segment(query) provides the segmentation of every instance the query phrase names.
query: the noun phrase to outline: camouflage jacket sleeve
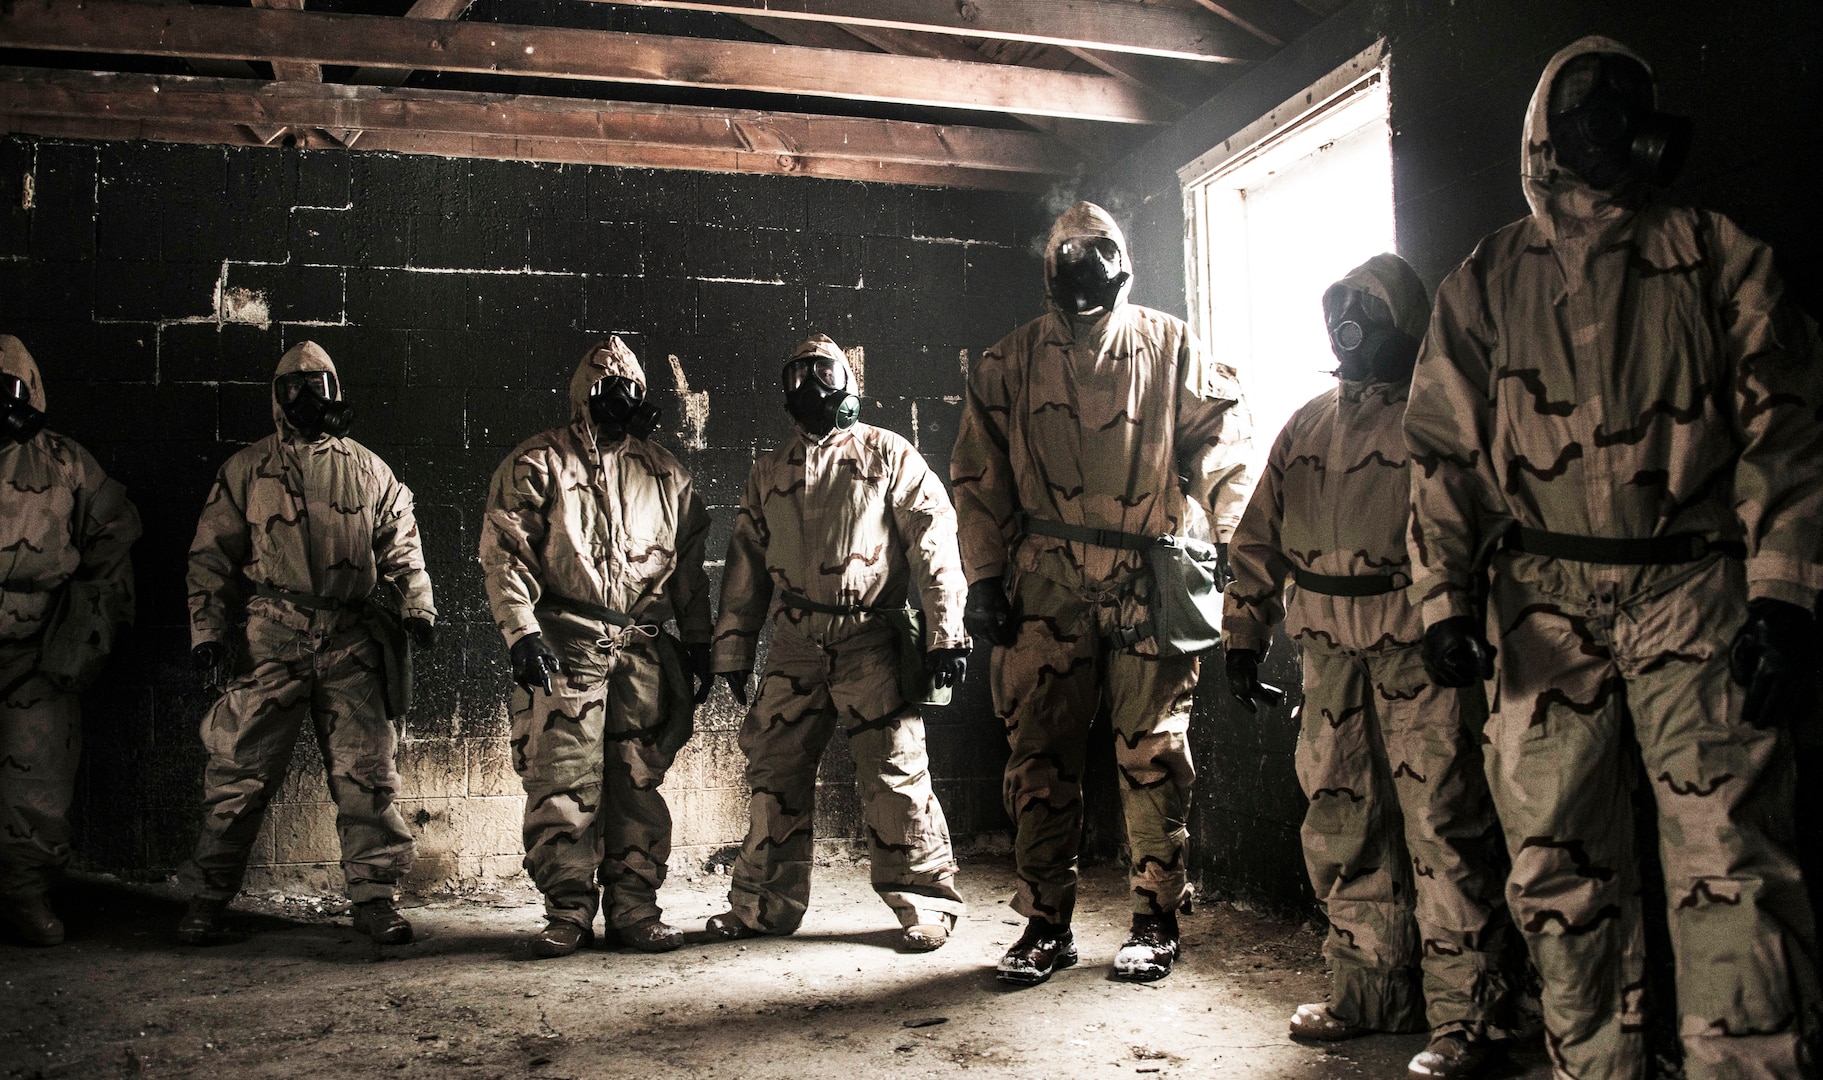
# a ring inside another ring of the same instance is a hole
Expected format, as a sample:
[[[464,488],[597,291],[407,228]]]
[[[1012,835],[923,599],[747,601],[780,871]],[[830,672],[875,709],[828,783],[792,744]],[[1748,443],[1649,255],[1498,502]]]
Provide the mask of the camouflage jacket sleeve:
[[[1007,427],[1011,405],[1007,377],[1011,337],[984,354],[970,376],[950,468],[955,497],[962,571],[968,583],[1001,577],[1015,534],[1014,514],[1018,507],[1016,482],[1008,451]]]
[[[1447,277],[1438,291],[1433,314],[1416,366],[1403,428],[1411,462],[1411,518],[1408,548],[1413,570],[1413,588],[1426,626],[1454,616],[1478,616],[1472,585],[1487,545],[1506,528],[1508,517],[1488,451],[1493,408],[1490,392],[1491,358],[1496,339],[1479,250]]]
[[[938,478],[918,451],[907,443],[899,446],[889,495],[896,531],[904,544],[913,586],[926,621],[926,649],[970,648],[970,640],[961,622],[967,587],[958,552],[956,514]]]
[[[1713,308],[1721,313],[1725,345],[1734,375],[1734,414],[1741,451],[1734,475],[1734,503],[1746,534],[1749,597],[1780,599],[1812,610],[1823,582],[1823,552],[1819,552],[1823,521],[1823,426],[1817,419],[1823,404],[1823,352],[1816,325],[1787,299],[1769,247],[1745,235],[1722,215],[1706,215],[1713,228],[1721,266]]]
[[[1224,599],[1223,632],[1228,647],[1266,652],[1273,628],[1285,618],[1284,591],[1291,567],[1283,550],[1281,536],[1284,514],[1282,482],[1294,434],[1289,423],[1275,441],[1263,475],[1230,539],[1229,558],[1233,579],[1226,588]]]
[[[675,569],[667,583],[681,640],[689,644],[701,644],[710,642],[714,625],[711,614],[708,581],[704,566],[705,551],[710,522],[701,498],[695,493],[693,485],[685,485],[679,516]]]
[[[136,612],[135,581],[130,556],[131,547],[142,534],[140,518],[123,485],[109,477],[85,449],[78,454],[80,474],[76,491],[74,536],[80,552],[80,576],[101,586],[100,613],[110,626],[133,623]]]
[[[1180,471],[1187,481],[1185,494],[1206,510],[1216,541],[1227,543],[1239,522],[1253,484],[1246,461],[1252,447],[1251,418],[1243,399],[1237,376],[1231,368],[1210,358],[1194,337],[1185,330],[1179,349],[1178,363],[1179,377],[1174,436]]]
[[[401,593],[401,614],[403,618],[421,617],[435,622],[436,616],[431,581],[427,573],[420,534],[415,518],[412,492],[386,469],[375,475],[380,491],[377,499],[372,542],[375,555],[375,568],[381,579],[394,583]]]
[[[230,629],[230,607],[241,595],[241,572],[251,556],[250,528],[244,508],[247,474],[239,453],[222,466],[200,516],[188,557],[188,585],[192,646],[225,639]]]
[[[526,635],[541,632],[534,608],[541,594],[545,571],[543,555],[552,476],[547,456],[535,447],[510,454],[497,468],[491,482],[486,512],[480,533],[479,552],[491,612],[509,647]]]
[[[767,564],[767,549],[770,538],[764,515],[760,481],[770,457],[761,459],[750,472],[725,559],[719,614],[712,645],[713,668],[719,672],[750,671],[755,663],[759,635],[770,605],[773,587]]]

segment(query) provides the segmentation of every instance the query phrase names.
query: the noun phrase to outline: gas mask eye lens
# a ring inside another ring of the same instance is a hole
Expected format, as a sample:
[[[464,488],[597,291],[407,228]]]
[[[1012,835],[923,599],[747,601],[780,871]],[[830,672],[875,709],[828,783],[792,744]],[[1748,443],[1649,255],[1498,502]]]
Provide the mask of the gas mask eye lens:
[[[0,398],[10,401],[19,402],[27,402],[29,395],[28,391],[22,380],[12,375],[0,374]]]
[[[1359,348],[1365,337],[1364,329],[1359,322],[1349,319],[1338,324],[1332,331],[1332,340],[1338,349],[1351,352]]]
[[[789,393],[800,389],[808,379],[812,379],[827,390],[838,391],[847,389],[846,365],[829,358],[816,357],[791,361],[785,368],[784,380],[785,388]]]

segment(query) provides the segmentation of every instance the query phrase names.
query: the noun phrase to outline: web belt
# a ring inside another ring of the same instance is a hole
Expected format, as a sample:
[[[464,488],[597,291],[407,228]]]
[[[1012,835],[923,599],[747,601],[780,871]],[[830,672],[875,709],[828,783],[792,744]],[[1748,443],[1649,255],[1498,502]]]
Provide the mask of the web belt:
[[[1589,563],[1617,565],[1668,565],[1695,562],[1717,552],[1741,560],[1746,556],[1745,544],[1739,541],[1713,541],[1698,533],[1678,533],[1648,538],[1612,538],[1587,536],[1519,527],[1508,530],[1503,542],[1504,549],[1551,558]]]
[[[1292,572],[1293,579],[1301,590],[1324,595],[1353,598],[1383,595],[1398,591],[1405,586],[1397,585],[1392,574],[1341,575],[1325,575],[1313,573],[1294,566]]]

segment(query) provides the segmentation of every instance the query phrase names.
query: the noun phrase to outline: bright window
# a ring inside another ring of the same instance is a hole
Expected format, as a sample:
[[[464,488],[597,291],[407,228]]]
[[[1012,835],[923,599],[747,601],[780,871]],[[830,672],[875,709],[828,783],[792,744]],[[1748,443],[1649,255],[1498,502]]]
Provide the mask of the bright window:
[[[1192,326],[1213,354],[1238,369],[1255,423],[1256,466],[1262,465],[1274,437],[1295,409],[1334,384],[1334,362],[1321,312],[1321,295],[1332,282],[1376,253],[1394,250],[1390,136],[1383,48],[1377,45],[1181,170],[1188,226],[1187,277]]]

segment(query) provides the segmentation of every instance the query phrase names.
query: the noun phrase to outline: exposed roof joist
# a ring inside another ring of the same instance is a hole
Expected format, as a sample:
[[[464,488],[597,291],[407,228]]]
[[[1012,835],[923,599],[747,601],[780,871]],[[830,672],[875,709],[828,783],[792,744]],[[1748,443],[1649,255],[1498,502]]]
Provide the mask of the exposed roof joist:
[[[86,73],[0,66],[0,109],[16,115],[156,123],[229,123],[264,131],[294,128],[363,133],[363,148],[379,132],[474,136],[481,138],[655,146],[678,152],[765,154],[781,159],[833,159],[1023,173],[1066,173],[1075,165],[1074,155],[1054,139],[1030,132],[943,126],[900,121],[522,95],[169,76]],[[796,171],[788,160],[772,171]]]
[[[1258,42],[1225,21],[1198,10],[1119,0],[604,0],[632,6],[691,9],[741,15],[817,21],[964,36],[1033,42],[1063,47],[1146,54],[1182,60],[1229,62],[1256,60],[1265,55]]]
[[[1134,123],[1162,123],[1175,112],[1170,103],[1137,86],[1111,77],[904,56],[617,32],[215,6],[160,6],[99,0],[82,3],[38,0],[0,8],[0,47],[215,59],[264,59],[268,61],[468,72],[765,92]]]

